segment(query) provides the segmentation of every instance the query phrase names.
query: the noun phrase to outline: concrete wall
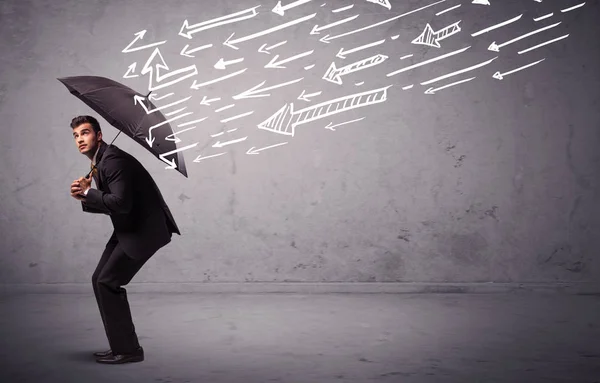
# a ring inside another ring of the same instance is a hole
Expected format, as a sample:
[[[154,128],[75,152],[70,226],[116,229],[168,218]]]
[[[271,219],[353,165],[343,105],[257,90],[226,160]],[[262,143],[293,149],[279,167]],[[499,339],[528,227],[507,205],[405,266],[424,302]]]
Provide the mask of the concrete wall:
[[[56,77],[94,75],[116,79],[146,95],[150,76],[139,72],[156,47],[122,53],[140,30],[148,30],[132,47],[167,40],[158,47],[171,72],[195,64],[199,74],[156,91],[156,96],[173,95],[156,103],[192,96],[185,106],[194,114],[180,121],[208,118],[180,136],[180,147],[198,143],[184,152],[189,179],[170,169],[123,133],[113,143],[137,157],[155,178],[183,234],[154,256],[135,278],[137,282],[250,282],[254,281],[433,282],[591,281],[600,277],[599,245],[600,87],[599,3],[592,1],[577,9],[561,12],[579,1],[494,1],[488,6],[463,1],[461,7],[435,15],[457,4],[449,0],[359,32],[338,36],[436,2],[432,1],[391,1],[391,9],[366,1],[310,1],[278,15],[271,11],[276,1],[51,1],[3,0],[0,4],[0,191],[2,195],[0,215],[0,283],[88,283],[113,228],[107,216],[86,214],[69,194],[69,184],[88,170],[89,161],[79,153],[71,137],[70,118],[80,114],[99,115],[69,93]],[[256,128],[288,102],[296,109],[387,86],[387,100],[297,125],[294,137]],[[239,12],[258,5],[256,17],[195,33],[190,40],[178,34],[185,19],[192,24]],[[341,85],[322,79],[332,62],[339,68],[377,54],[389,56],[384,62],[343,76]],[[460,20],[460,31],[440,41],[441,48],[411,43],[430,24],[434,33]],[[299,79],[303,80],[263,92],[271,96],[235,100],[231,97],[264,82],[263,89]],[[315,18],[259,37],[242,38],[314,13]],[[487,49],[492,42],[500,44],[557,22],[561,24],[501,47],[499,53]],[[277,54],[280,60],[312,50],[310,54],[284,64],[286,69],[263,68]],[[469,46],[469,50],[389,76],[392,72]],[[189,86],[245,69],[245,73],[193,90]],[[491,63],[429,84],[420,83],[494,59]],[[384,43],[347,54],[345,60],[335,56],[342,49],[349,50],[385,39]],[[474,33],[523,14],[520,20],[472,37]],[[101,119],[106,142],[111,142],[117,131]],[[542,59],[538,64],[496,79],[493,73],[505,73]],[[565,38],[522,54],[518,52],[567,34]],[[189,57],[179,54],[187,44],[189,50],[213,43]],[[237,61],[223,70],[213,67],[221,59]],[[218,149],[213,144],[245,137],[242,141]],[[238,50],[222,44],[234,32]],[[476,78],[426,94],[427,88],[438,88],[472,77]],[[360,14],[355,20],[327,27],[331,23]],[[297,99],[301,92],[316,93],[308,101]],[[221,120],[251,111],[251,115],[227,122]],[[135,78],[122,78],[136,62]],[[285,40],[267,53],[257,51],[262,45],[273,46]],[[246,151],[284,143],[252,155]],[[220,98],[209,106],[200,104],[203,98]],[[315,25],[323,28],[319,35],[309,34]],[[215,109],[234,103],[233,107],[216,113]],[[538,21],[532,20],[552,12],[554,16]],[[329,44],[318,40],[329,33]],[[351,10],[332,11],[353,4]]]

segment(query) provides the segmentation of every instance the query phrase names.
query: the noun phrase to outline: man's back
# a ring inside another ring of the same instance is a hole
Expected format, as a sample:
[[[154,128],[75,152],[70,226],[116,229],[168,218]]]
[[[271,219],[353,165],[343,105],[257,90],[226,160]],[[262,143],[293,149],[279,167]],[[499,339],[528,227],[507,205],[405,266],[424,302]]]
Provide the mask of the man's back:
[[[143,258],[170,242],[172,232],[181,235],[172,215],[151,175],[136,158],[114,145],[102,144],[98,150],[97,158],[98,180],[98,189],[95,193],[90,190],[83,205],[84,211],[109,214],[117,236],[129,256],[136,258]]]

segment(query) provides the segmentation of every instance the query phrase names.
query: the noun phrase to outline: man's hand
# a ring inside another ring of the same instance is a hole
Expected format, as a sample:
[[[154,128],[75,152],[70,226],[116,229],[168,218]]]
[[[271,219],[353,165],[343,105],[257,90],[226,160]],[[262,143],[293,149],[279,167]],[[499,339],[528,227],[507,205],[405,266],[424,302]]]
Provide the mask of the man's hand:
[[[87,179],[83,177],[73,181],[70,188],[72,197],[78,200],[85,200],[85,195],[83,195],[83,193],[86,189],[90,187],[91,183],[91,178]]]

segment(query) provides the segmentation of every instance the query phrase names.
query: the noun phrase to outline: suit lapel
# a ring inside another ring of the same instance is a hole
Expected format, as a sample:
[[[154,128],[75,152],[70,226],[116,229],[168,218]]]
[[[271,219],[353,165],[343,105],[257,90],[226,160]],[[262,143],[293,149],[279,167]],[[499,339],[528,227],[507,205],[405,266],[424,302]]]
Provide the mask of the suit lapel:
[[[101,174],[102,174],[101,170],[103,165],[101,161],[104,152],[107,148],[109,145],[103,142],[100,146],[96,155],[96,164],[98,171],[98,179],[94,181],[96,181],[97,186],[99,190],[103,190],[103,184]]]

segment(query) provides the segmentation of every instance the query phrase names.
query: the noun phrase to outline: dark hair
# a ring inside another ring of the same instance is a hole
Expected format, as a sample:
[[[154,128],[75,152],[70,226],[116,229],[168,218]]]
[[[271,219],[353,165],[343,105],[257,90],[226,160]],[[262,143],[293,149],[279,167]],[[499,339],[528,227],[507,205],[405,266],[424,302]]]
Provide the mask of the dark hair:
[[[80,125],[86,123],[90,123],[96,135],[101,131],[100,125],[98,121],[94,117],[87,115],[81,115],[83,116],[78,116],[72,119],[70,126],[73,130],[74,129]]]

